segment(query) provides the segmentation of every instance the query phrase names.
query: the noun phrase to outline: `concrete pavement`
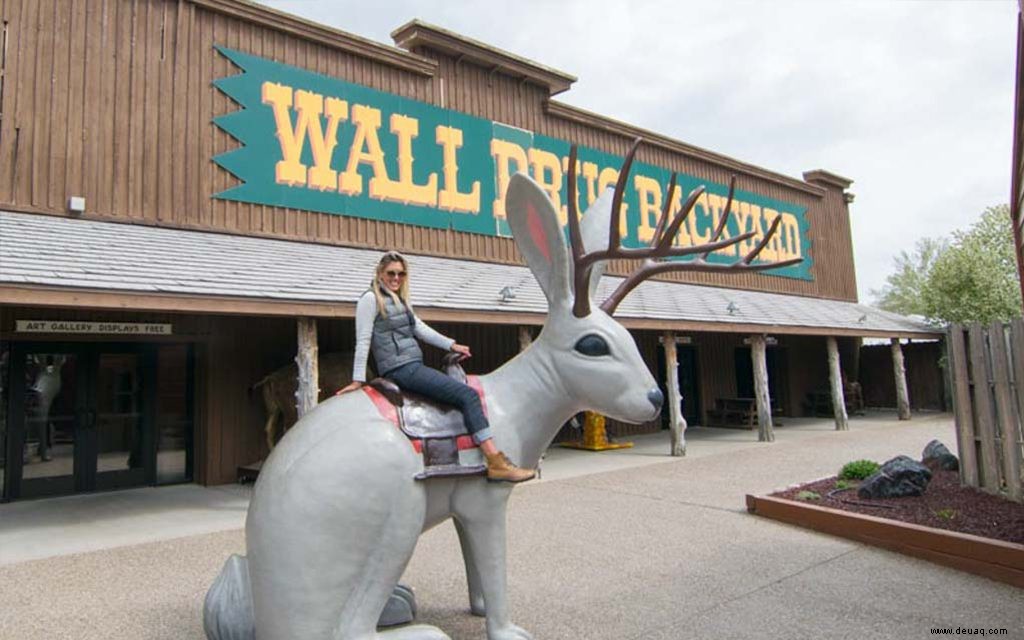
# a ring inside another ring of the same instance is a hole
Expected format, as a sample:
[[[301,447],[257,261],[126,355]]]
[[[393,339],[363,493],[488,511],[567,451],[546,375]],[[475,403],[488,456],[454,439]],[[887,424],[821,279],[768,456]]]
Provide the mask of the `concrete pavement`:
[[[853,419],[851,432],[834,432],[828,421],[787,420],[774,444],[756,443],[756,435],[745,431],[693,429],[686,459],[669,459],[666,438],[638,438],[637,449],[597,454],[553,449],[543,464],[543,480],[519,487],[513,494],[509,516],[509,579],[514,620],[540,638],[909,638],[929,636],[933,626],[1008,629],[1007,638],[1024,637],[1024,591],[921,561],[749,515],[744,510],[744,496],[835,473],[842,462],[865,457],[883,460],[900,453],[916,456],[933,436],[953,445],[952,419],[947,415],[917,415],[908,423],[898,423],[885,414]],[[116,494],[83,498],[0,506],[0,551],[8,564],[0,567],[0,638],[183,638],[201,640],[202,595],[229,553],[245,551],[241,525],[246,491],[186,487],[120,493],[117,498],[151,506],[139,515],[110,507],[97,518],[95,507]],[[468,614],[462,565],[453,528],[447,523],[423,535],[404,579],[417,590],[421,621],[438,625],[456,639],[485,637],[483,621]],[[174,497],[161,507],[150,498],[163,492]],[[67,554],[92,537],[86,553]],[[77,514],[61,523],[60,512]]]

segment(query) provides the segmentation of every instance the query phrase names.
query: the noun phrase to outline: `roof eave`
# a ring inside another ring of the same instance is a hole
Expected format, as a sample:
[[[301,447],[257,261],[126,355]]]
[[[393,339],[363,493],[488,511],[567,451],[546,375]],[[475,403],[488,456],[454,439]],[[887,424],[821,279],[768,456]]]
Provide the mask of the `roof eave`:
[[[141,292],[0,284],[0,304],[25,306],[103,309],[107,310],[235,315],[341,318],[354,318],[355,303],[324,302],[206,295],[160,294]],[[663,330],[699,332],[786,335],[805,335],[928,339],[939,338],[945,335],[940,331],[878,330],[835,327],[792,326],[772,324],[719,322],[621,316],[616,319],[626,328],[640,330]],[[515,311],[485,311],[435,307],[419,305],[416,312],[425,320],[470,323],[543,325],[547,314]]]
[[[298,37],[347,52],[367,59],[428,77],[435,75],[438,67],[437,62],[396,47],[390,46],[275,9],[246,0],[187,0],[193,4],[207,10]]]
[[[570,74],[541,64],[434,25],[418,20],[412,20],[394,30],[391,34],[396,46],[406,50],[421,47],[436,50],[533,83],[546,88],[551,96],[568,90],[577,78]]]

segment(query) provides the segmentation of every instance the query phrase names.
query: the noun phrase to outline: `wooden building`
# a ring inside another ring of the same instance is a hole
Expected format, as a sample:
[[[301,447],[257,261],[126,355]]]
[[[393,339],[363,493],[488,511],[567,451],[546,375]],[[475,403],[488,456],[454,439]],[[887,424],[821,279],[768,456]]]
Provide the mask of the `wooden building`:
[[[580,211],[617,177],[622,157],[636,136],[644,139],[627,188],[624,243],[636,245],[651,235],[671,172],[680,173],[677,200],[701,183],[708,186],[677,242],[705,240],[722,216],[731,175],[738,181],[726,237],[752,230],[761,235],[780,216],[780,232],[766,248],[767,259],[803,257],[801,264],[770,273],[681,273],[643,284],[619,309],[658,378],[665,381],[665,344],[676,354],[684,414],[692,426],[725,417],[731,401],[754,397],[757,363],[766,365],[774,413],[803,416],[829,387],[829,355],[855,381],[860,337],[906,338],[935,337],[926,325],[858,305],[849,219],[850,180],[820,169],[793,178],[559,102],[554,96],[570,89],[575,77],[416,20],[397,28],[391,47],[241,0],[0,0],[0,451],[3,500],[110,488],[180,482],[234,482],[238,467],[266,456],[261,379],[295,359],[298,326],[316,329],[320,355],[352,349],[354,305],[382,248],[411,255],[414,300],[421,316],[476,350],[471,369],[488,371],[517,352],[526,331],[536,331],[545,318],[504,221],[504,185],[514,171],[527,171],[564,205],[568,147],[578,144]],[[618,435],[661,429],[659,424],[611,426]],[[624,274],[630,265],[614,263],[609,273]],[[736,260],[735,248],[711,259]]]

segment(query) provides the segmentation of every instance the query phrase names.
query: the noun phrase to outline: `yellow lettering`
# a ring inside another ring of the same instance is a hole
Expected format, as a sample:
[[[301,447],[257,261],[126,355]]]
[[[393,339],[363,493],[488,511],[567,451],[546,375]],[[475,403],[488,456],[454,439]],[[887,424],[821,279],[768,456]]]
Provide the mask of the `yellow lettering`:
[[[737,222],[738,233],[741,234],[752,231],[756,232],[754,236],[737,244],[737,250],[741,255],[745,255],[753,248],[763,235],[759,227],[759,223],[761,216],[761,208],[746,202],[734,202],[733,207],[733,214]]]
[[[771,240],[762,255],[770,249],[772,250],[773,259],[778,260],[783,260],[789,258],[789,253],[787,247],[787,242],[785,236],[787,232],[782,220],[780,224]],[[775,218],[770,219],[765,215],[764,225],[766,232]]]
[[[792,258],[802,257],[802,251],[799,227],[799,223],[796,217],[792,214],[784,212],[780,214],[784,220],[780,224],[780,231],[784,232],[783,235],[785,243],[784,251],[787,259]]]
[[[611,168],[606,168],[601,170],[598,176],[598,193],[602,193],[610,186],[614,188],[618,179],[618,170]],[[620,238],[626,237],[628,231],[627,220],[628,205],[623,198],[620,209],[621,213],[620,218]]]
[[[437,202],[437,173],[430,173],[425,185],[415,185],[413,179],[413,169],[414,157],[412,151],[412,140],[418,136],[418,119],[393,113],[390,119],[390,130],[398,139],[398,182],[391,182],[384,174],[384,179],[377,181],[371,180],[371,196],[398,202],[423,206],[435,206]]]
[[[463,132],[458,129],[438,125],[436,129],[436,142],[442,146],[443,156],[443,187],[438,196],[438,204],[440,208],[452,211],[479,213],[480,209],[480,181],[474,182],[469,193],[462,193],[458,192],[457,175],[458,170],[457,155],[457,150],[463,146]]]
[[[505,218],[505,195],[512,172],[510,164],[515,163],[517,172],[526,170],[528,166],[526,153],[520,146],[513,143],[497,139],[492,139],[490,148],[491,154],[494,159],[497,183],[496,199],[493,204],[493,210],[495,218]]]
[[[638,195],[640,219],[638,229],[638,240],[644,244],[649,244],[653,237],[661,212],[662,204],[661,185],[654,179],[637,174],[634,178],[634,185]]]
[[[582,175],[586,182],[587,204],[588,209],[599,196],[597,188],[598,167],[595,163],[587,162],[583,162],[581,171]]]
[[[698,199],[693,211],[689,217],[686,223],[689,229],[691,240],[694,244],[702,244],[710,241],[714,226],[711,220],[711,206],[709,200],[708,193],[704,192]],[[698,218],[704,219],[707,223],[703,225],[705,229],[704,233],[698,232]]]
[[[754,240],[758,242],[762,241],[765,235],[769,229],[773,220],[778,216],[778,212],[768,207],[762,208],[752,205],[752,208],[756,208],[758,212],[757,220],[755,221],[758,234]],[[756,259],[756,261],[766,261],[771,262],[779,259],[779,237],[778,232],[770,239]],[[751,244],[756,246],[756,242]]]
[[[725,208],[726,202],[726,198],[715,194],[706,194],[712,221],[712,231],[717,228],[721,220],[722,216],[726,214]],[[735,244],[724,247],[714,252],[719,255],[732,256],[737,255],[737,248]],[[717,241],[726,240],[732,237],[727,223]],[[734,202],[733,207],[736,207]]]
[[[345,171],[339,175],[338,186],[339,191],[347,195],[360,195],[363,191],[362,177],[357,170],[359,164],[366,163],[373,168],[374,176],[370,181],[370,196],[383,199],[391,180],[389,179],[384,161],[384,155],[380,145],[378,133],[381,123],[381,112],[368,106],[356,104],[352,108],[351,118],[356,130]]]
[[[336,188],[337,172],[331,168],[331,161],[337,142],[337,134],[339,123],[348,117],[348,102],[333,98],[324,99],[321,95],[299,90],[296,94],[296,106],[299,113],[299,119],[308,122],[307,131],[315,166],[308,171],[307,186],[322,191]],[[323,134],[319,115],[326,110],[328,125],[326,135]]]
[[[534,180],[543,190],[547,192],[558,215],[559,225],[564,226],[567,222],[566,209],[562,206],[561,197],[562,175],[562,167],[561,162],[555,154],[535,148],[531,148],[526,152]]]
[[[294,107],[298,115],[293,128],[290,113],[293,103],[293,91],[291,87],[264,81],[261,92],[262,102],[271,105],[283,158],[275,165],[275,182],[289,186],[304,185],[321,190],[334,189],[336,172],[331,169],[330,164],[337,141],[338,124],[347,118],[348,104],[344,101],[333,98],[326,99],[327,133],[325,137],[320,118],[325,110],[325,101],[322,95],[300,90],[294,93]],[[309,170],[301,161],[301,154],[304,143],[308,137],[315,165]]]
[[[676,235],[672,240],[672,244],[677,247],[690,246],[694,244],[690,230],[694,228],[694,221],[695,211],[691,211],[686,220],[680,227]],[[670,224],[673,217],[678,213],[682,206],[682,192],[681,187],[677,184],[670,195],[670,218],[667,224]]]

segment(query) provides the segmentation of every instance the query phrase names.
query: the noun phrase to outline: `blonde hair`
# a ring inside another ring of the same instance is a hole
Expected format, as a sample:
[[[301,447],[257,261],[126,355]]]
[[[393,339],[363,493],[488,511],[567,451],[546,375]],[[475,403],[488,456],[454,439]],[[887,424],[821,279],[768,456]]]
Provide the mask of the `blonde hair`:
[[[381,316],[385,316],[385,293],[391,297],[396,304],[400,302],[410,309],[409,301],[409,266],[405,257],[396,251],[387,251],[379,260],[371,286],[377,301],[378,310]],[[396,262],[402,264],[406,274],[397,294],[390,290],[385,284],[384,275],[387,266]]]

